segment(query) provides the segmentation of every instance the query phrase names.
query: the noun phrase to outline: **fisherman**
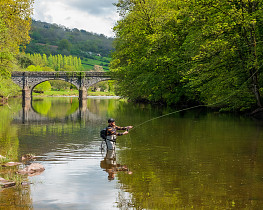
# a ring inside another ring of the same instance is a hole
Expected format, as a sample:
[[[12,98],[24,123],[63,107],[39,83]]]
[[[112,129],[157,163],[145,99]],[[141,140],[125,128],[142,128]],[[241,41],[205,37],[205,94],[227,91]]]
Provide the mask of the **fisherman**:
[[[115,120],[113,118],[109,118],[111,119],[108,119],[108,126],[106,132],[106,140],[107,150],[114,150],[115,148],[116,140],[116,136],[119,136],[128,134],[128,130],[132,128],[133,128],[133,126],[121,127],[115,125]],[[116,131],[118,130],[126,130],[126,131],[121,133]]]

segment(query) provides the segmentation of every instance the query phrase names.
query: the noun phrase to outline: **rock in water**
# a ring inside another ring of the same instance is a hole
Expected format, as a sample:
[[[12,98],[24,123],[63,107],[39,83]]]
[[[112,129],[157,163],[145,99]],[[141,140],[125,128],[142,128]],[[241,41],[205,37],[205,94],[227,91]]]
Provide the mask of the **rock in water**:
[[[21,161],[31,160],[35,160],[36,158],[34,155],[30,154],[25,154],[27,155],[23,155],[21,159],[23,160]]]
[[[25,168],[21,170],[17,171],[21,174],[27,174],[32,176],[41,174],[45,169],[44,166],[38,163],[33,163],[31,164]]]
[[[23,163],[15,162],[9,162],[1,166],[8,167],[20,165]]]
[[[0,186],[3,188],[11,187],[16,185],[16,183],[11,181],[5,180],[4,178],[0,178]]]

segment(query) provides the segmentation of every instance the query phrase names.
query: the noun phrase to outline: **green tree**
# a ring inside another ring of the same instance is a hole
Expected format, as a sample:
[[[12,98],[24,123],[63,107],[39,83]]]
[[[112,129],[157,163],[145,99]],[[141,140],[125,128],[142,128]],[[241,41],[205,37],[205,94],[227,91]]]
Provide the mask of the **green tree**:
[[[32,0],[15,0],[17,1],[9,0],[1,0],[0,3],[0,78],[1,88],[0,95],[6,97],[14,94],[18,87],[11,82],[10,81],[10,73],[13,67],[15,62],[14,57],[19,51],[19,46],[24,45],[28,43],[30,38],[29,35],[29,31],[31,23],[32,6],[33,2]]]
[[[41,91],[42,92],[51,90],[51,85],[49,81],[44,81],[46,82],[43,82],[37,85],[34,89],[34,91]]]
[[[164,0],[160,0],[142,1],[138,0],[136,1],[120,1],[117,5],[123,17],[114,29],[116,33],[116,39],[115,46],[116,50],[113,54],[113,60],[111,63],[111,68],[117,78],[119,77],[117,89],[118,93],[133,100],[148,100],[152,102],[159,102],[176,103],[181,100],[184,94],[183,87],[180,82],[181,78],[180,69],[176,67],[185,60],[180,51],[180,48],[186,36],[187,20],[184,13],[175,10],[179,3],[171,2]],[[182,6],[184,5],[182,0]]]
[[[9,49],[4,47],[5,45],[5,37],[7,36],[7,32],[8,30],[2,18],[1,12],[0,14],[0,50],[0,72],[1,76],[8,76],[11,66],[11,62],[13,58],[12,54],[9,50]]]
[[[50,83],[52,87],[53,90],[62,90],[71,89],[71,84],[67,82],[60,80],[54,80],[50,81]]]
[[[29,66],[28,66],[26,70],[29,71],[42,71],[42,67],[40,66],[31,65]]]
[[[190,85],[193,89],[199,90],[200,95],[203,101],[207,104],[217,101],[222,101],[221,106],[225,106],[231,109],[239,109],[244,110],[254,106],[261,107],[261,97],[259,92],[260,86],[258,78],[260,74],[260,67],[262,60],[262,36],[260,32],[262,25],[262,1],[217,1],[196,1],[193,12],[195,19],[195,27],[191,27],[194,31],[190,32],[195,34],[199,31],[198,36],[194,36],[195,43],[198,43],[195,54],[192,58],[193,64],[187,74],[188,79],[191,80]],[[193,44],[189,41],[186,45],[193,48]]]
[[[11,0],[2,0],[0,3],[0,34],[1,38],[0,45],[0,52],[1,60],[0,58],[1,73],[4,74],[10,70],[11,64],[8,62],[14,59],[12,56],[18,53],[20,45],[24,45],[28,43],[30,39],[29,35],[29,31],[31,23],[32,8],[33,0],[19,0],[15,1]]]
[[[48,66],[52,68],[53,66],[53,56],[51,54],[48,58]]]
[[[61,40],[60,41],[58,46],[58,50],[63,51],[63,50],[67,50],[69,53],[71,45],[69,41],[67,39],[63,39]]]
[[[43,65],[46,66],[48,65],[48,62],[46,54],[43,54]]]
[[[24,69],[31,65],[35,64],[34,63],[31,57],[32,56],[29,56],[23,53],[21,53],[16,56],[16,60],[17,60],[19,65]]]
[[[208,105],[215,105],[225,109],[242,110],[250,109],[254,107],[262,107],[260,92],[263,83],[261,79],[262,51],[262,22],[263,18],[262,9],[262,0],[243,1],[211,0],[186,1],[150,0],[121,0],[116,4],[122,18],[115,27],[116,39],[115,45],[116,50],[113,54],[113,59],[111,63],[111,69],[118,82],[117,90],[120,95],[125,96],[133,100],[147,100],[153,102],[162,102],[170,104],[191,104],[196,103]]]

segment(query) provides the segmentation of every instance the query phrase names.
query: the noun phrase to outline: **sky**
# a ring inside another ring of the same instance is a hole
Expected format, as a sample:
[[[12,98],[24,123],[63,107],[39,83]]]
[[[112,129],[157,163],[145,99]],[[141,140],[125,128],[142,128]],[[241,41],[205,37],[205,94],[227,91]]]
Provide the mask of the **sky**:
[[[112,4],[117,2],[117,0],[35,0],[34,7],[34,12],[33,19],[43,21],[43,22],[54,23],[65,26],[71,29],[76,28],[85,30],[89,32],[93,32],[99,34],[103,34],[108,37],[115,37],[112,29],[119,18],[116,7]]]

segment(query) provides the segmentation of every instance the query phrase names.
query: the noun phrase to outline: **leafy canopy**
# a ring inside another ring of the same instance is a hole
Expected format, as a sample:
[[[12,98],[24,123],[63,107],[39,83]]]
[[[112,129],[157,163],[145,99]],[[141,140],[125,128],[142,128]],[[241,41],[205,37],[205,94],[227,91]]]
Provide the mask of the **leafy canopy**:
[[[262,0],[243,1],[211,0],[180,0],[176,1],[160,0],[121,0],[116,4],[122,18],[114,28],[116,35],[115,47],[116,47],[111,64],[112,71],[119,80],[117,89],[119,94],[134,100],[144,100],[153,102],[182,105],[202,104],[221,107],[222,109],[243,110],[250,109],[254,107],[261,107],[261,93],[263,82],[261,78],[263,41],[262,32],[263,25]]]
[[[14,56],[19,52],[20,45],[24,45],[28,43],[30,39],[29,35],[29,31],[31,23],[31,20],[33,0],[1,0],[0,3],[0,79],[1,87],[0,96],[6,96],[14,94],[14,89],[17,88],[12,86],[12,82],[10,86],[10,81],[6,80],[10,77],[10,72],[11,72],[15,62]]]

